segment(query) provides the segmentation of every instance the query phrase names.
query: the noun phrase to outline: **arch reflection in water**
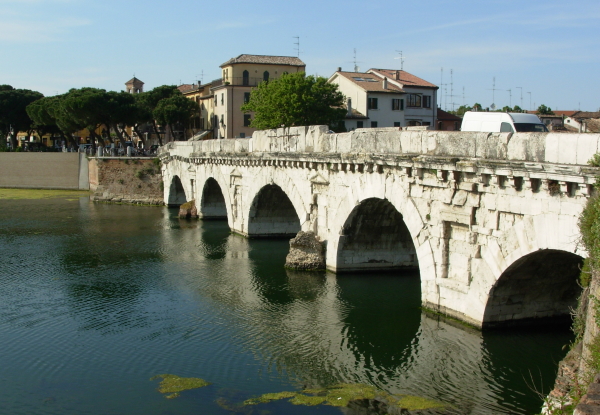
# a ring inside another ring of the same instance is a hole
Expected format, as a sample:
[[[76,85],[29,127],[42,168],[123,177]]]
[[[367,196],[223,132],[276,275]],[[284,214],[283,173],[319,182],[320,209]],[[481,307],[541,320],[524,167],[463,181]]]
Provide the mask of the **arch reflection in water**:
[[[542,401],[533,393],[527,397],[529,372],[545,379],[544,392],[551,386],[555,364],[562,357],[561,346],[568,342],[568,334],[541,332],[524,336],[522,332],[503,332],[502,336],[489,335],[428,316],[420,311],[420,285],[418,275],[398,277],[390,274],[349,275],[337,276],[332,274],[285,271],[282,267],[288,244],[284,241],[248,240],[232,235],[227,237],[227,256],[222,262],[223,271],[212,275],[199,290],[199,294],[218,302],[221,310],[235,310],[227,313],[230,326],[236,333],[236,339],[257,356],[273,371],[291,376],[300,385],[311,387],[327,386],[340,382],[372,384],[391,393],[417,395],[450,403],[454,406],[445,412],[462,414],[531,413],[539,410]],[[539,354],[539,342],[552,342],[554,351],[549,355]],[[511,348],[501,350],[502,339],[509,339]],[[532,346],[525,354],[521,348]]]

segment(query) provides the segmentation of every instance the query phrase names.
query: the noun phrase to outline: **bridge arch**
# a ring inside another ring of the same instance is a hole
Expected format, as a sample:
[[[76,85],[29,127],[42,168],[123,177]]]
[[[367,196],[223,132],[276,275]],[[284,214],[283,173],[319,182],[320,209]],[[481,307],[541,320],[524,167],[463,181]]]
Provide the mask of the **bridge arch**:
[[[224,193],[220,185],[214,177],[208,177],[204,184],[200,195],[199,212],[199,216],[203,219],[227,219],[228,217],[227,202],[226,204]]]
[[[178,175],[174,175],[171,179],[168,196],[167,201],[168,199],[168,206],[180,206],[188,201],[184,187],[180,178]]]
[[[251,204],[248,219],[248,229],[247,233],[249,237],[277,236],[286,237],[294,237],[301,229],[300,219],[292,202],[285,192],[277,184],[268,184],[262,188],[255,196]]]
[[[409,247],[408,237],[414,247],[414,260],[409,267],[418,266],[421,282],[422,303],[433,304],[438,304],[437,291],[435,287],[436,269],[433,252],[429,238],[428,225],[420,213],[406,188],[397,183],[388,183],[391,179],[386,179],[385,183],[376,182],[378,176],[367,176],[367,180],[354,181],[348,189],[345,197],[330,208],[336,212],[330,225],[332,233],[327,245],[327,268],[333,271],[338,272],[338,253],[340,245],[343,241],[344,227],[353,214],[355,208],[368,199],[377,199],[389,205],[388,210],[392,207],[399,214],[406,230],[403,226],[403,243]]]
[[[581,265],[587,254],[578,243],[577,226],[577,217],[557,214],[542,214],[532,217],[526,217],[504,232],[498,240],[488,239],[486,246],[482,248],[481,255],[490,275],[482,289],[488,295],[484,297],[482,319],[482,327],[491,327],[548,317],[570,317],[570,307],[575,306],[580,290],[578,283]]]
[[[343,226],[337,249],[337,271],[380,270],[403,269],[418,269],[418,261],[412,237],[404,221],[402,214],[387,199],[373,198],[367,198],[354,207]]]
[[[249,204],[245,204],[245,216],[247,219],[245,226],[245,232],[249,237],[258,236],[276,235],[280,232],[265,233],[261,232],[257,233],[257,226],[260,220],[266,220],[266,210],[276,206],[280,203],[286,203],[285,216],[290,220],[290,224],[281,236],[293,236],[300,230],[304,230],[308,223],[307,219],[309,210],[308,204],[304,201],[298,189],[286,172],[280,170],[271,175],[258,175],[254,178],[253,183],[246,194],[249,196]],[[273,197],[273,206],[267,206],[263,204],[267,199]],[[297,230],[292,234],[292,228]],[[283,209],[278,214],[283,214]],[[294,225],[290,225],[293,220]],[[279,217],[283,219],[284,215]]]
[[[501,275],[491,289],[483,318],[482,328],[491,327],[501,324],[505,325],[519,321],[532,321],[536,319],[552,317],[563,317],[570,322],[570,311],[576,307],[581,288],[578,283],[578,278],[583,260],[581,256],[570,252],[551,249],[545,249],[530,253],[520,258],[508,267]]]

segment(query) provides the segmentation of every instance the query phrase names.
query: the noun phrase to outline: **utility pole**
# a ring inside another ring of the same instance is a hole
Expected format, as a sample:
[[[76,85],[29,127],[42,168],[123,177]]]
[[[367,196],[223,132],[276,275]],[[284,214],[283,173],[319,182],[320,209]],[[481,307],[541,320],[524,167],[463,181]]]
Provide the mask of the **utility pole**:
[[[530,102],[529,109],[531,112],[531,92],[527,92],[528,95],[529,93],[529,100]]]
[[[513,108],[512,107],[512,90],[510,89],[506,91],[510,92],[509,93],[509,107]]]

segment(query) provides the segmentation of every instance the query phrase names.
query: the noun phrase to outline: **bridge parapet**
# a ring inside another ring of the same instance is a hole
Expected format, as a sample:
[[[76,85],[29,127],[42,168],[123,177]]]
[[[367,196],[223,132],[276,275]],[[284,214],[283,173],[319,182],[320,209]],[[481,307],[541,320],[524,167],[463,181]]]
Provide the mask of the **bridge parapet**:
[[[540,163],[552,163],[572,165],[587,165],[588,160],[600,150],[600,134],[523,133],[491,133],[399,130],[398,128],[360,129],[345,133],[328,133],[327,126],[307,126],[258,131],[249,139],[227,139],[169,143],[161,151],[186,157],[190,154],[257,153],[297,153],[352,154],[423,155],[435,157],[479,158],[483,159]]]

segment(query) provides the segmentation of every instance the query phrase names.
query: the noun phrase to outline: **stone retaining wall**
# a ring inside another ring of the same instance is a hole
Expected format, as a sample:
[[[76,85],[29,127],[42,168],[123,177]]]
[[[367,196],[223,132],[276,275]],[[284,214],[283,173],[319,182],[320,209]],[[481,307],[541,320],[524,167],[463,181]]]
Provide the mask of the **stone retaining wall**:
[[[84,154],[78,153],[63,153],[25,152],[21,153],[15,152],[0,153],[0,187],[21,188],[54,189],[85,190],[89,189],[87,174],[88,161]]]
[[[160,166],[155,163],[154,159],[148,158],[119,158],[104,157],[90,159],[89,170],[89,176],[90,190],[95,193],[91,196],[92,201],[104,202],[155,205],[163,205],[163,185]]]

